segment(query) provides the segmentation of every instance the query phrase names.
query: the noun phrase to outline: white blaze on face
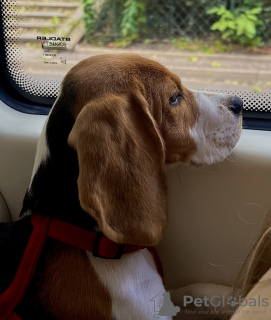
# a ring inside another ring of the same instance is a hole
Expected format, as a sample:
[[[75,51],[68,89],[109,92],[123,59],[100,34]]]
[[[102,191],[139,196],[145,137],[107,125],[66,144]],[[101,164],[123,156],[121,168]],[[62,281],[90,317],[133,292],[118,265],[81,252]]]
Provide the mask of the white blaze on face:
[[[223,94],[191,90],[192,91],[197,104],[199,108],[199,117],[197,122],[193,128],[191,128],[191,134],[197,146],[197,150],[193,155],[190,162],[199,165],[215,163],[224,160],[230,153],[240,138],[241,131],[242,117],[231,111],[231,106],[234,96]]]

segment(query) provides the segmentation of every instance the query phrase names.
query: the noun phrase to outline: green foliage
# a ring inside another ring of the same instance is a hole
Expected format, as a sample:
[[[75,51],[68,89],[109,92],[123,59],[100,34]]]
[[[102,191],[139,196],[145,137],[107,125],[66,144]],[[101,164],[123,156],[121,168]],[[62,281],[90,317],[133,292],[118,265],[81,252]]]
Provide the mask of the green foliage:
[[[174,39],[172,40],[172,44],[178,48],[182,51],[199,52],[201,52],[207,54],[221,53],[230,52],[233,48],[229,45],[224,45],[220,40],[216,40],[213,42],[207,43],[206,41],[198,39],[198,38],[193,39],[185,37],[180,37],[182,38]]]
[[[242,45],[253,46],[253,47],[261,45],[262,41],[261,37],[257,37],[257,27],[263,25],[263,21],[257,16],[262,12],[262,8],[260,6],[249,9],[245,7],[241,7],[236,9],[232,12],[228,10],[223,5],[219,7],[213,7],[206,12],[211,15],[216,15],[220,17],[218,21],[211,26],[211,30],[218,30],[221,34],[223,40],[228,40]]]
[[[182,37],[178,39],[173,39],[172,42],[172,44],[182,51],[185,50],[194,51],[190,49],[191,47],[191,40],[189,38],[185,37]]]
[[[187,57],[187,60],[191,62],[198,62],[199,60],[199,58],[197,57],[191,56],[193,57]]]
[[[252,89],[253,92],[256,93],[261,93],[262,91],[262,89],[260,87],[254,86]]]
[[[101,40],[106,42],[114,40],[115,46],[120,47],[126,46],[136,39],[142,34],[146,32],[145,27],[146,20],[145,5],[146,0],[105,0],[99,10],[98,15],[93,8],[93,4],[96,0],[79,0],[83,2],[85,27],[87,40],[90,42],[92,34],[99,35]]]
[[[117,39],[114,43],[114,47],[119,48],[127,47],[127,46],[131,44],[132,40],[128,38],[127,39],[125,38],[120,38],[122,39]]]
[[[56,33],[57,29],[56,27],[53,27],[49,25],[50,26],[44,27],[41,28],[41,33],[43,34]],[[50,24],[53,25],[57,25],[61,22],[60,21],[59,17],[55,16],[54,15],[50,21]]]
[[[232,51],[233,47],[229,45],[225,45],[221,40],[215,40],[213,44],[214,45],[211,45],[209,50],[213,50],[210,52],[204,52],[207,53],[223,53]]]
[[[69,24],[70,29],[69,32],[73,31],[74,29],[78,27],[79,24],[80,26],[81,20],[82,19],[76,19],[72,20]]]
[[[59,24],[60,22],[60,21],[59,17],[55,16],[51,18],[53,19],[50,20],[50,23],[56,25],[54,24]]]
[[[127,41],[131,41],[137,40],[140,34],[140,33],[144,33],[146,32],[145,25],[146,21],[145,10],[146,10],[145,5],[146,0],[126,0],[124,4],[123,17],[121,23],[121,31],[122,35],[126,40]]]
[[[270,40],[271,34],[271,0],[234,0],[235,8],[233,12],[229,11],[223,5],[227,1],[223,0],[109,0],[99,1],[98,5],[94,7],[98,0],[79,0],[83,3],[84,15],[84,21],[86,32],[86,40],[90,42],[98,39],[99,41],[113,43],[117,46],[126,46],[134,41],[147,39],[145,43],[150,43],[155,39],[172,39],[182,37],[176,40],[176,45],[181,49],[192,51],[199,51],[207,53],[217,53],[230,51],[229,42],[234,42],[238,44],[254,47],[260,46],[262,42]],[[191,43],[186,43],[185,37],[196,38],[194,37],[213,39],[209,29],[218,31],[222,36],[222,40],[215,43],[204,45],[194,39]]]
[[[214,68],[219,68],[223,65],[222,64],[216,61],[212,61],[214,62],[211,62],[211,66]]]
[[[94,5],[94,0],[79,0],[82,2],[83,6],[83,10],[84,14],[83,17],[85,29],[85,35],[86,39],[91,39],[93,34],[94,28],[95,17],[95,13],[96,13],[93,7]]]

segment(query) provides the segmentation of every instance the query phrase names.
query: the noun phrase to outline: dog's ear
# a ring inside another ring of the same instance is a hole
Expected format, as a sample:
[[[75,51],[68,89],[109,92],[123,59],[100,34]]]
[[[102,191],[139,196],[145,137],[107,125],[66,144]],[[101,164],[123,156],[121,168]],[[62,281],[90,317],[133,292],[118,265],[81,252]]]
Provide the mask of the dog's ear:
[[[79,167],[78,187],[80,204],[85,211],[95,218],[101,231],[114,242],[145,245],[155,245],[161,240],[167,223],[167,209],[165,159],[163,143],[155,123],[148,109],[147,101],[138,93],[128,98],[111,95],[87,104],[79,114],[67,141],[77,152]]]

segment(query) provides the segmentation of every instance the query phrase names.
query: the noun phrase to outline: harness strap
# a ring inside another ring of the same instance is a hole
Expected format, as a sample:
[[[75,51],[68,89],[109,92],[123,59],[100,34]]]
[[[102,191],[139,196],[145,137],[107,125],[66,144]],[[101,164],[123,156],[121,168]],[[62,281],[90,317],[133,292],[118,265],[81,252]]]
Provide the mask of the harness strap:
[[[36,213],[31,215],[31,222],[33,226],[33,230],[28,241],[24,254],[14,278],[11,284],[5,292],[0,295],[0,320],[20,320],[20,318],[13,312],[22,299],[34,275],[42,249],[48,237],[50,237],[75,247],[92,252],[94,256],[106,259],[119,259],[124,254],[134,252],[144,248],[144,246],[124,244],[119,244],[112,241],[106,237],[100,232],[92,232],[78,227],[63,221],[58,220]],[[156,263],[158,271],[164,281],[164,278],[162,266],[155,248],[151,247],[147,247],[152,254]]]
[[[23,297],[34,275],[37,264],[43,247],[48,235],[49,226],[52,219],[48,217],[41,215],[34,215],[30,218],[33,225],[33,229],[22,259],[18,269],[16,273],[12,283],[4,293],[0,295],[0,320],[5,319],[9,316],[19,303]],[[15,320],[14,315],[10,319]]]
[[[60,220],[53,219],[50,224],[48,236],[65,243],[78,248],[92,252],[95,257],[99,257],[105,259],[118,259],[122,256],[120,255],[134,252],[144,248],[147,248],[152,254],[157,267],[158,272],[163,280],[164,282],[164,277],[163,268],[160,259],[156,250],[154,247],[146,247],[138,245],[120,244],[116,243],[112,241],[108,238],[104,236],[101,232],[91,232],[68,223]]]
[[[120,244],[116,243],[112,241],[108,238],[104,236],[102,232],[92,232],[81,228],[60,220],[53,219],[50,224],[48,236],[60,241],[75,247],[92,252],[94,256],[106,259],[119,259],[122,254],[132,253],[146,247],[138,245]]]
[[[8,317],[8,318],[5,319],[7,320],[21,320],[21,318],[14,312],[12,312]]]

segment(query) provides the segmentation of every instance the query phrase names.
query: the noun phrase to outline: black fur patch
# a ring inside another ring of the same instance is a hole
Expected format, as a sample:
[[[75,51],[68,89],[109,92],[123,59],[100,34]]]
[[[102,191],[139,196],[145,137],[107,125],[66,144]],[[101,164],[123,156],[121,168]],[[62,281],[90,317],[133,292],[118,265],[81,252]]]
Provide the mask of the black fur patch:
[[[1,277],[0,282],[0,296],[10,285],[14,278],[22,258],[33,228],[30,220],[30,216],[27,216],[18,221],[9,223],[0,223],[0,255],[1,259],[0,268],[0,273]],[[53,320],[50,314],[40,306],[36,299],[36,292],[32,288],[36,283],[34,280],[30,285],[25,296],[22,301],[16,309],[16,312],[22,320]],[[37,279],[42,259],[37,266],[37,273],[35,276]]]
[[[31,189],[27,191],[24,200],[21,215],[28,211],[32,212],[36,212],[62,220],[69,222],[80,227],[92,230],[96,225],[93,219],[81,208],[78,196],[77,181],[79,172],[77,156],[76,152],[67,144],[67,139],[75,121],[70,111],[75,104],[75,95],[72,94],[72,87],[69,93],[66,85],[66,92],[63,91],[49,117],[46,130],[46,138],[49,150],[49,156],[40,165],[32,181]]]
[[[32,227],[29,215],[21,220],[15,222],[7,223],[0,223],[0,255],[1,259],[0,266],[0,273],[1,277],[0,284],[0,294],[4,292],[8,288],[12,281],[15,275],[23,255],[26,246],[29,238],[32,231]]]

